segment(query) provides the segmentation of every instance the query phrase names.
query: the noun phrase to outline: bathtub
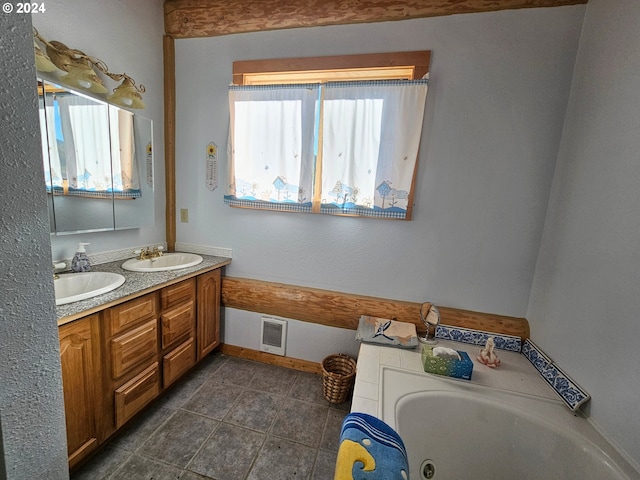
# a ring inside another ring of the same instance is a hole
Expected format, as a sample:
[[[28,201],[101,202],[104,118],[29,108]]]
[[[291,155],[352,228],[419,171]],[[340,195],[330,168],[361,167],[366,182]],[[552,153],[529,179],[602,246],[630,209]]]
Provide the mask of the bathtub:
[[[575,479],[604,480],[639,479],[640,475],[630,465],[583,416],[573,414],[558,400],[513,392],[457,380],[380,365],[379,417],[396,430],[404,440],[408,455],[411,480],[431,479],[440,480],[499,480],[506,479],[529,480]]]

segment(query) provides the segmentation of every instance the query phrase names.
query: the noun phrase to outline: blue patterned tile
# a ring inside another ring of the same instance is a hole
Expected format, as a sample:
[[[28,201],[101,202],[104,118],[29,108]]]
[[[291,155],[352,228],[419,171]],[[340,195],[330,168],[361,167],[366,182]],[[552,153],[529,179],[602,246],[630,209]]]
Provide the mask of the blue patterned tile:
[[[541,373],[543,377],[547,382],[553,386],[554,386],[555,381],[558,376],[558,371],[557,367],[553,364],[551,363],[550,365],[549,363]]]
[[[495,347],[498,349],[519,352],[521,351],[521,341],[520,337],[499,334],[469,329],[461,327],[456,327],[440,324],[436,330],[436,338],[447,340],[451,340],[479,346],[484,346],[488,337],[493,335],[495,342]]]
[[[581,405],[590,399],[590,395],[582,389],[567,375],[536,345],[531,340],[527,339],[524,343],[522,349],[522,353],[534,366],[545,380],[556,392],[572,411],[576,411]]]
[[[528,338],[524,343],[522,347],[522,353],[533,365],[538,371],[542,374],[547,367],[552,363],[550,359],[532,342]]]
[[[555,364],[550,364],[543,373],[543,377],[545,378],[571,410],[575,411],[584,403],[590,399],[590,395],[579,386]]]

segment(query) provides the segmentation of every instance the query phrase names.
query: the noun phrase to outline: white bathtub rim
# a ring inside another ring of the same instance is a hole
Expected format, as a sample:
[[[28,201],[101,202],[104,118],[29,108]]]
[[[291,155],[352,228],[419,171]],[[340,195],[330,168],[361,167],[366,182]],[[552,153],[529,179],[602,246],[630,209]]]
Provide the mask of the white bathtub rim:
[[[496,396],[491,399],[478,397],[472,401],[487,405],[491,408],[496,407],[524,420],[539,424],[544,428],[576,445],[580,445],[580,449],[588,456],[598,457],[615,473],[621,477],[628,476],[611,455],[602,449],[594,440],[583,433],[564,423],[556,423],[543,415],[519,409],[514,405],[498,400],[499,404],[495,404]],[[466,400],[471,396],[466,392],[440,389],[427,391],[408,393],[398,398],[395,404],[394,426],[398,424],[397,412],[404,402],[410,401],[415,398],[437,396],[459,398]],[[566,412],[566,407],[562,404],[562,409]]]
[[[468,381],[424,373],[420,373],[389,366],[380,366],[378,416],[395,430],[397,423],[395,411],[398,403],[407,397],[422,393],[439,393],[454,394],[465,397],[478,395],[477,400],[493,406],[491,399],[499,401],[501,406],[529,419],[547,426],[551,429],[566,437],[574,436],[579,438],[600,454],[622,475],[634,480],[640,479],[640,473],[635,466],[602,432],[582,411],[570,412],[560,399],[552,399],[515,391],[475,384]],[[410,381],[404,382],[390,394],[385,395],[384,382],[386,372],[414,377],[420,383],[431,383],[435,388],[420,388]],[[537,413],[518,409],[513,403],[520,397],[525,401],[534,402],[547,412]],[[549,413],[562,424],[560,426],[542,413]],[[567,429],[572,429],[571,434],[563,432]]]

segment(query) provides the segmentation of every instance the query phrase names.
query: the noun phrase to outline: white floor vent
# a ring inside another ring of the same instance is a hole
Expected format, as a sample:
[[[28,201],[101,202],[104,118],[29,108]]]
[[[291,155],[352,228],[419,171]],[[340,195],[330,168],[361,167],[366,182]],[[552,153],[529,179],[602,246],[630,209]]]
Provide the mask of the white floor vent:
[[[260,350],[266,352],[278,355],[284,356],[285,352],[287,325],[287,322],[284,320],[263,316],[261,324],[261,337]]]

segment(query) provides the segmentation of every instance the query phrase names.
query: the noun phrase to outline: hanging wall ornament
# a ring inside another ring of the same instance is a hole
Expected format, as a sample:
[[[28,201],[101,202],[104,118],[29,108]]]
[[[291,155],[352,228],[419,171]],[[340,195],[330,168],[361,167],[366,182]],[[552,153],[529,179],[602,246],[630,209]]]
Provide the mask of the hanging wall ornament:
[[[217,188],[218,180],[218,173],[217,156],[218,148],[215,143],[212,142],[208,144],[206,154],[206,185],[208,190],[212,191]]]

